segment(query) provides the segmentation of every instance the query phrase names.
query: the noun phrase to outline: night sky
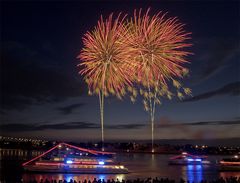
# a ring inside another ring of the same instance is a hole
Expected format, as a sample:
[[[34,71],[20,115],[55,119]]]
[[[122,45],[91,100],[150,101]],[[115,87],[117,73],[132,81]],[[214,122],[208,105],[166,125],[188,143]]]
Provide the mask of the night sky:
[[[83,1],[75,2],[53,1],[27,2],[15,1],[1,1],[1,106],[0,110],[1,126],[1,135],[23,137],[69,140],[100,140],[100,117],[98,96],[87,96],[87,88],[76,66],[79,62],[76,58],[82,47],[82,37],[86,31],[93,29],[102,14],[105,18],[112,12],[123,12],[132,15],[134,9],[142,8],[146,10],[150,6],[152,14],[161,11],[168,12],[168,16],[177,16],[181,22],[186,23],[185,30],[192,33],[192,41],[193,45],[189,50],[195,54],[187,58],[191,63],[187,65],[190,70],[190,76],[184,80],[184,85],[192,89],[193,96],[182,101],[175,99],[168,101],[164,99],[162,106],[157,106],[156,117],[156,139],[196,139],[231,138],[240,137],[240,106],[239,102],[240,86],[239,64],[240,52],[240,1],[234,1],[155,1],[151,2],[147,1]],[[127,96],[122,101],[110,96],[105,101],[105,134],[106,140],[127,140],[150,139],[150,125],[148,113],[144,111],[140,96],[135,104],[131,103]]]

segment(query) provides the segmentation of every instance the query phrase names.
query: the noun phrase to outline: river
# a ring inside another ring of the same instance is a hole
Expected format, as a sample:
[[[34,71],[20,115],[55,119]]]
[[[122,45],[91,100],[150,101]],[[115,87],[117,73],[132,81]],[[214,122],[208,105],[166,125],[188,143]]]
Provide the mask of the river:
[[[66,179],[68,182],[71,178],[77,181],[86,179],[89,180],[93,180],[94,178],[101,179],[120,179],[118,180],[126,179],[124,180],[130,179],[154,177],[161,177],[166,178],[166,177],[177,180],[181,178],[191,181],[198,182],[203,179],[208,180],[213,180],[222,177],[227,178],[225,177],[236,176],[240,177],[240,172],[220,172],[217,170],[216,161],[226,158],[226,156],[209,156],[208,159],[213,163],[207,166],[195,165],[181,166],[177,165],[168,165],[168,160],[171,155],[149,154],[134,154],[128,153],[119,154],[115,157],[129,169],[130,174],[120,174],[116,175],[106,174],[54,174],[46,173],[48,174],[38,173],[30,173],[24,172],[20,164],[33,156],[37,156],[43,152],[33,151],[31,152],[22,150],[14,149],[1,149],[0,159],[1,163],[0,172],[1,172],[0,177],[1,182],[14,183],[19,182],[21,179],[24,182],[28,182],[35,179],[39,181],[41,179],[45,179],[54,180],[52,179],[61,180]]]

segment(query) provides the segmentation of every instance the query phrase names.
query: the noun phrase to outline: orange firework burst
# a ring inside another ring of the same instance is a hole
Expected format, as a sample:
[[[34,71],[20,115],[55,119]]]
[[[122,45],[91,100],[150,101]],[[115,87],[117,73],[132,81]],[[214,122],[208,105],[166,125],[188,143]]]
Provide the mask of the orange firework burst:
[[[126,15],[121,17],[121,13],[114,21],[112,13],[105,22],[102,17],[98,23],[93,32],[87,32],[83,38],[84,47],[78,57],[82,62],[78,65],[82,67],[79,73],[83,75],[88,85],[89,90],[89,94],[99,94],[99,99],[100,107],[102,138],[102,150],[104,150],[104,97],[110,94],[115,95],[119,98],[126,94],[125,87],[131,87],[132,83],[133,73],[131,59],[130,54],[131,50],[126,43],[128,39],[130,39],[131,34],[128,34],[128,30],[123,22],[125,19]]]
[[[122,98],[126,92],[125,88],[132,93],[131,100],[134,101],[137,95],[137,91],[132,87],[133,81],[141,85],[140,93],[144,98],[143,102],[146,110],[150,112],[152,128],[152,151],[153,149],[155,104],[160,104],[160,98],[165,96],[171,100],[172,94],[169,90],[167,82],[172,81],[174,87],[177,88],[177,97],[182,98],[184,93],[189,95],[192,91],[188,88],[183,88],[177,79],[182,78],[188,73],[188,69],[183,66],[188,62],[185,57],[191,54],[184,49],[192,45],[186,42],[191,34],[184,31],[183,26],[176,17],[172,18],[166,18],[166,14],[160,12],[151,17],[149,14],[150,8],[146,13],[142,15],[142,11],[134,11],[134,17],[125,22],[125,16],[118,15],[114,21],[112,13],[104,22],[102,17],[93,31],[85,34],[83,38],[84,47],[78,57],[82,61],[78,66],[82,67],[79,73],[83,75],[89,89],[89,94],[95,94],[99,95],[101,117],[102,139],[104,143],[103,123],[104,105],[104,97],[110,94],[115,95],[119,98]]]
[[[189,70],[183,66],[187,61],[185,57],[191,53],[183,50],[192,45],[185,42],[191,37],[189,37],[190,33],[185,32],[183,28],[184,25],[180,23],[177,18],[166,18],[166,14],[160,12],[151,17],[149,14],[150,9],[143,15],[141,9],[138,11],[134,10],[134,16],[128,23],[128,29],[132,35],[128,42],[128,46],[132,47],[135,66],[135,73],[137,82],[142,86],[140,93],[144,98],[143,102],[145,110],[150,113],[152,140],[152,152],[154,152],[154,130],[155,108],[156,104],[161,104],[160,97],[166,97],[171,99],[173,94],[169,90],[167,82],[172,81],[174,87],[177,88],[177,97],[182,98],[184,93],[189,95],[192,91],[188,88],[182,88],[178,79],[183,77]],[[179,91],[183,89],[183,92]]]
[[[113,22],[112,13],[105,22],[102,17],[95,28],[93,32],[87,32],[83,38],[84,47],[78,57],[83,61],[78,65],[84,68],[79,72],[86,77],[84,78],[88,84],[89,88],[89,92],[95,94],[99,94],[99,92],[103,92],[104,96],[108,96],[110,94],[115,95],[120,98],[125,94],[125,86],[129,86],[133,83],[131,79],[133,73],[131,67],[132,65],[129,54],[131,49],[126,46],[126,42],[129,38],[128,30],[126,28],[123,23],[126,15],[121,17],[121,13]]]
[[[134,17],[129,22],[129,28],[132,34],[131,39],[128,44],[135,50],[135,62],[137,66],[136,73],[138,80],[140,80],[142,84],[146,86],[146,81],[151,81],[150,84],[155,84],[151,82],[161,79],[160,80],[165,83],[165,81],[174,77],[182,77],[187,70],[181,65],[187,62],[185,57],[191,53],[182,50],[185,48],[191,46],[191,44],[186,43],[186,40],[190,39],[189,35],[191,34],[184,31],[183,27],[184,25],[180,23],[176,17],[172,18],[166,18],[166,14],[160,12],[150,18],[149,12],[150,10],[149,8],[146,13],[142,14],[141,8],[139,12],[134,11]]]

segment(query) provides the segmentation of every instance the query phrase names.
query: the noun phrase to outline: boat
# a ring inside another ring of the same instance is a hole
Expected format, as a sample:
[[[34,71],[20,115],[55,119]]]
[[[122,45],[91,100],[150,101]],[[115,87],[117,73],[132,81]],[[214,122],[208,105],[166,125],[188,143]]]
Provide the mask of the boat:
[[[218,164],[220,166],[218,166],[220,171],[240,171],[240,159],[238,155],[235,155],[234,157],[222,159]]]
[[[182,154],[177,156],[171,157],[169,160],[169,164],[172,165],[206,165],[210,164],[210,161],[207,160],[207,156],[200,156],[192,155],[186,152],[182,152]]]
[[[100,174],[123,174],[128,173],[128,169],[123,165],[119,163],[114,161],[113,155],[116,153],[109,152],[92,150],[78,147],[65,143],[60,143],[39,156],[36,157],[22,164],[24,170],[32,172],[36,172],[59,173],[77,173]]]

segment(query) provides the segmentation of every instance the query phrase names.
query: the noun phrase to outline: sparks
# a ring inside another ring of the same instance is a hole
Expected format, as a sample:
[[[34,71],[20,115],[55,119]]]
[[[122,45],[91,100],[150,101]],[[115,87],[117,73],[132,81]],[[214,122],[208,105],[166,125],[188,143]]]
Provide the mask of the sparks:
[[[183,88],[178,80],[183,77],[188,73],[188,69],[183,65],[188,62],[185,57],[192,53],[185,51],[185,48],[189,47],[192,45],[186,42],[190,37],[190,33],[186,32],[183,28],[184,25],[178,21],[177,17],[171,18],[166,18],[166,13],[159,12],[151,17],[149,14],[150,8],[143,14],[141,8],[139,11],[135,10],[134,13],[134,17],[129,20],[127,25],[129,30],[132,35],[128,41],[128,42],[134,53],[131,54],[134,59],[135,67],[136,82],[141,85],[140,93],[143,97],[144,109],[150,113],[151,128],[152,136],[152,151],[154,154],[154,125],[156,104],[161,104],[160,98],[163,97],[172,98],[173,94],[169,89],[168,85],[168,81],[171,81],[173,85],[177,90],[177,94],[178,98],[182,99],[185,93],[187,95],[191,94],[191,90],[188,88]]]
[[[131,59],[129,55],[131,48],[127,47],[125,43],[126,43],[129,37],[128,31],[126,27],[123,22],[126,16],[126,15],[122,17],[120,13],[117,18],[113,21],[113,15],[111,14],[105,22],[102,16],[98,24],[92,32],[88,32],[84,35],[83,39],[84,47],[78,57],[82,62],[78,65],[81,67],[80,74],[84,75],[86,81],[89,87],[89,94],[99,94],[99,92],[103,92],[104,96],[108,96],[110,94],[115,95],[120,98],[125,95],[125,88],[132,85],[132,81],[131,79],[133,76]]]
[[[104,111],[104,98],[110,94],[114,95],[121,99],[126,93],[125,88],[131,86],[133,82],[132,78],[134,73],[132,67],[131,58],[130,56],[131,48],[126,45],[126,43],[129,38],[128,30],[124,24],[125,16],[127,15],[121,16],[121,12],[114,21],[113,18],[113,13],[104,21],[102,16],[94,30],[92,32],[88,32],[84,35],[83,40],[84,47],[78,57],[82,62],[77,66],[81,67],[79,74],[84,75],[85,80],[88,85],[89,90],[89,94],[95,94],[99,95],[101,122],[102,149],[104,152],[104,127],[103,123]]]

